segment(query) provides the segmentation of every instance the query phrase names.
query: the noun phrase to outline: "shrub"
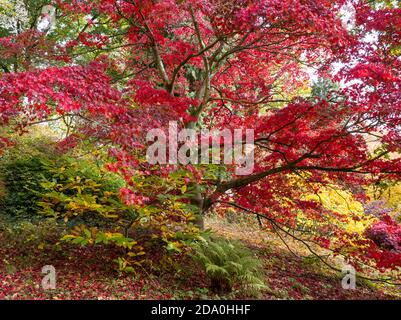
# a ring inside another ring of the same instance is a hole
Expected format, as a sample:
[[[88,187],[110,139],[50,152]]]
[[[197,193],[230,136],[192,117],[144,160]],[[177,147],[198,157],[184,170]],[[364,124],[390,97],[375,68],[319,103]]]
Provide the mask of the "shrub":
[[[159,189],[161,180],[155,176],[135,175],[128,183],[117,173],[111,172],[105,164],[111,161],[108,155],[100,150],[84,150],[85,145],[61,153],[57,143],[42,136],[38,137],[23,136],[15,148],[8,149],[5,156],[0,161],[1,179],[4,183],[4,188],[0,185],[0,190],[2,211],[13,217],[16,222],[27,219],[31,222],[42,221],[46,216],[61,224],[64,222],[68,233],[63,236],[61,240],[78,245],[93,245],[116,246],[120,248],[123,255],[117,259],[119,271],[131,271],[143,258],[144,250],[154,250],[174,260],[174,254],[180,254],[187,248],[186,243],[194,239],[200,231],[192,224],[194,217],[183,183],[183,172],[173,172],[168,187],[173,183],[178,183],[179,194],[166,195]],[[132,186],[141,194],[152,196],[152,200],[131,201],[134,195],[127,187]],[[25,228],[32,228],[26,222]]]
[[[51,178],[42,180],[41,185],[43,189],[40,194],[40,199],[37,203],[41,208],[40,212],[46,216],[62,219],[69,224],[70,232],[61,240],[83,246],[99,245],[120,247],[122,255],[116,261],[118,265],[118,271],[135,272],[135,268],[145,261],[145,252],[152,251],[156,247],[157,252],[172,258],[186,247],[186,242],[196,237],[198,230],[192,226],[193,215],[186,212],[187,208],[185,203],[181,204],[171,198],[158,194],[158,202],[164,204],[160,206],[142,204],[126,204],[123,198],[130,195],[129,190],[125,188],[125,181],[116,174],[108,171],[101,163],[97,165],[92,158],[76,160],[76,158],[64,156],[55,161],[51,159],[45,164],[46,170],[51,173]],[[158,185],[145,179],[140,181],[140,185],[145,188],[154,188]]]
[[[60,155],[56,149],[56,140],[53,133],[43,128],[35,128],[29,135],[19,136],[11,136],[11,139],[15,140],[15,145],[6,149],[0,159],[0,169],[1,193],[0,202],[1,212],[11,217],[18,219],[36,219],[35,215],[39,208],[36,204],[40,197],[39,195],[43,190],[41,183],[43,180],[51,177],[51,173],[46,169],[43,161],[47,159],[55,159]]]
[[[0,230],[3,238],[7,245],[17,248],[26,248],[30,246],[38,247],[43,249],[47,245],[52,245],[58,242],[61,235],[65,232],[64,228],[53,219],[47,219],[43,220],[33,222],[27,220],[13,221],[8,221],[0,220]]]
[[[257,297],[260,295],[261,291],[267,288],[263,280],[262,264],[254,255],[250,250],[237,241],[233,241],[218,239],[220,240],[211,240],[202,242],[198,242],[193,245],[194,251],[193,255],[194,260],[202,266],[210,280],[210,287],[211,291],[218,294],[231,292],[235,286],[239,286],[241,291],[246,294]]]
[[[59,152],[56,142],[43,136],[37,137],[27,136],[19,139],[16,147],[8,149],[5,155],[1,160],[0,165],[1,180],[0,189],[2,212],[15,218],[32,219],[40,218],[40,214],[50,217],[76,220],[73,225],[91,220],[95,223],[100,221],[99,217],[93,217],[93,213],[106,215],[118,209],[119,200],[118,195],[119,188],[123,186],[122,179],[102,168],[103,164],[97,163],[95,158],[90,156],[76,158],[73,153],[68,154]]]
[[[369,228],[365,232],[366,236],[374,242],[378,246],[384,249],[393,251],[397,252],[401,252],[401,225],[397,224],[395,220],[389,216],[384,216],[381,220],[375,223]]]
[[[40,198],[40,194],[44,191],[40,183],[52,175],[46,170],[42,162],[43,158],[42,156],[23,156],[23,157],[15,159],[4,164],[2,168],[2,177],[4,188],[3,196],[1,202],[2,212],[14,217],[23,218],[32,218],[39,208],[37,203]]]
[[[364,210],[365,214],[372,215],[378,218],[380,218],[386,215],[392,214],[394,210],[391,208],[389,208],[384,200],[375,200],[377,201],[372,201],[366,204],[364,204]]]
[[[118,217],[119,212],[128,209],[119,200],[118,195],[118,191],[122,184],[121,180],[95,165],[91,159],[82,159],[79,161],[71,157],[65,156],[56,160],[48,159],[42,162],[46,172],[50,172],[50,178],[43,179],[40,183],[41,191],[37,193],[38,197],[37,205],[40,206],[38,212],[46,216],[57,218],[62,218],[65,222],[69,221],[71,226],[83,223],[93,226],[101,226],[109,224]]]
[[[7,195],[7,191],[4,181],[1,181],[0,179],[0,199],[4,199]]]

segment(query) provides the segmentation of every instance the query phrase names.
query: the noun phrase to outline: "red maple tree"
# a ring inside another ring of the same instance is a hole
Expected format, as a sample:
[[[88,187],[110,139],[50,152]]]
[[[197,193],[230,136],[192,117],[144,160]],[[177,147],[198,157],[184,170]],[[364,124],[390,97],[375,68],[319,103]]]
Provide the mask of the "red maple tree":
[[[132,182],[132,175],[165,177],[168,173],[177,170],[177,166],[152,166],[139,160],[146,150],[146,132],[151,128],[167,128],[169,121],[178,121],[181,127],[219,129],[255,129],[255,167],[253,173],[245,176],[235,176],[234,166],[224,166],[224,175],[208,175],[204,166],[185,166],[189,173],[184,180],[192,194],[191,201],[198,208],[200,216],[212,208],[230,206],[256,215],[277,232],[289,234],[300,226],[299,213],[321,223],[305,243],[316,243],[340,253],[346,252],[348,243],[359,241],[360,250],[350,255],[368,262],[375,258],[382,267],[398,267],[401,263],[401,253],[389,252],[369,240],[357,240],[326,218],[345,219],[341,213],[327,211],[319,202],[305,199],[305,193],[316,193],[325,186],[335,184],[363,198],[362,187],[380,179],[400,180],[401,164],[398,154],[401,147],[401,62],[399,52],[401,29],[400,8],[377,9],[366,1],[355,2],[355,26],[349,31],[340,18],[345,0],[157,0],[100,0],[94,1],[58,0],[53,3],[62,19],[68,19],[71,31],[38,31],[33,28],[0,39],[1,66],[3,70],[0,80],[0,117],[2,125],[13,123],[21,132],[29,125],[67,114],[81,119],[81,134],[113,143],[111,154],[115,159],[108,169],[122,173],[129,186],[121,192],[133,204],[142,206],[157,203],[157,195],[167,190],[156,188],[144,195]],[[315,76],[323,80],[310,91],[310,74],[312,70]],[[381,147],[374,152],[369,147],[369,138]],[[294,177],[302,181],[301,187]]]

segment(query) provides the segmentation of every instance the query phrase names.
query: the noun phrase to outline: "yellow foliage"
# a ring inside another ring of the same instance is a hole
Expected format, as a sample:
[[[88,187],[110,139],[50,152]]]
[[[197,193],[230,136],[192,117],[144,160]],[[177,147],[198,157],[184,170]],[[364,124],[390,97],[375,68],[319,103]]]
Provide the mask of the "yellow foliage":
[[[355,200],[353,196],[350,192],[339,189],[334,187],[332,188],[323,188],[319,195],[320,200],[325,208],[341,213],[363,214],[364,210],[362,205],[359,201]]]
[[[372,198],[376,200],[385,200],[389,207],[393,208],[398,211],[401,211],[401,183],[397,183],[391,185],[383,186],[379,188],[370,188],[368,191],[368,195]]]
[[[375,219],[376,218],[365,215],[362,203],[355,199],[351,192],[343,190],[335,186],[329,187],[322,188],[318,194],[310,194],[306,196],[307,200],[312,200],[320,202],[324,208],[342,215],[346,218],[346,222],[343,223],[344,230],[351,233],[363,234],[367,227],[372,224]],[[331,220],[332,223],[338,223],[338,220],[333,217]]]

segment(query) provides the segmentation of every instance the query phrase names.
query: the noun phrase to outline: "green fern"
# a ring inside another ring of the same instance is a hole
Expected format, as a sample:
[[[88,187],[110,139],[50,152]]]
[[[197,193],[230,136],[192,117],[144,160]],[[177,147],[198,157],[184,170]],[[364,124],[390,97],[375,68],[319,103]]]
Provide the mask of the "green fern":
[[[250,296],[259,297],[262,291],[268,289],[263,280],[262,264],[250,250],[237,241],[231,241],[220,239],[212,240],[195,243],[193,246],[194,250],[193,257],[195,261],[201,265],[210,279],[212,291],[219,294],[230,292],[233,288],[238,286],[242,292]]]

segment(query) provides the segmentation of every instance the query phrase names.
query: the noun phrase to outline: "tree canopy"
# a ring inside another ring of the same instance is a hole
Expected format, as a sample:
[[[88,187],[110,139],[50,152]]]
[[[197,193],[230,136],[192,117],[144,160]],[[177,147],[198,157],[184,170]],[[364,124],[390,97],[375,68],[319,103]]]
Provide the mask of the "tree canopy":
[[[401,8],[393,1],[297,0],[100,0],[92,1],[70,0],[34,0],[20,1],[2,0],[0,39],[0,124],[22,135],[33,125],[63,119],[68,129],[59,147],[68,150],[83,142],[89,142],[94,149],[106,147],[111,159],[107,165],[108,170],[121,176],[126,182],[118,194],[132,210],[160,215],[169,210],[182,216],[191,211],[197,216],[196,225],[202,229],[202,216],[209,211],[231,207],[258,217],[263,225],[281,234],[292,235],[305,244],[316,243],[354,262],[386,269],[395,269],[401,265],[401,251],[380,246],[372,237],[349,230],[346,226],[364,218],[352,211],[345,213],[325,205],[321,198],[322,192],[333,190],[362,202],[368,198],[367,188],[383,181],[401,181],[400,151],[401,147]],[[254,171],[246,175],[237,175],[233,164],[152,165],[146,161],[147,133],[152,128],[168,129],[170,121],[177,121],[180,128],[220,130],[254,129]],[[401,241],[400,226],[394,221],[386,222],[390,236]],[[2,150],[14,143],[5,133],[0,139]]]

